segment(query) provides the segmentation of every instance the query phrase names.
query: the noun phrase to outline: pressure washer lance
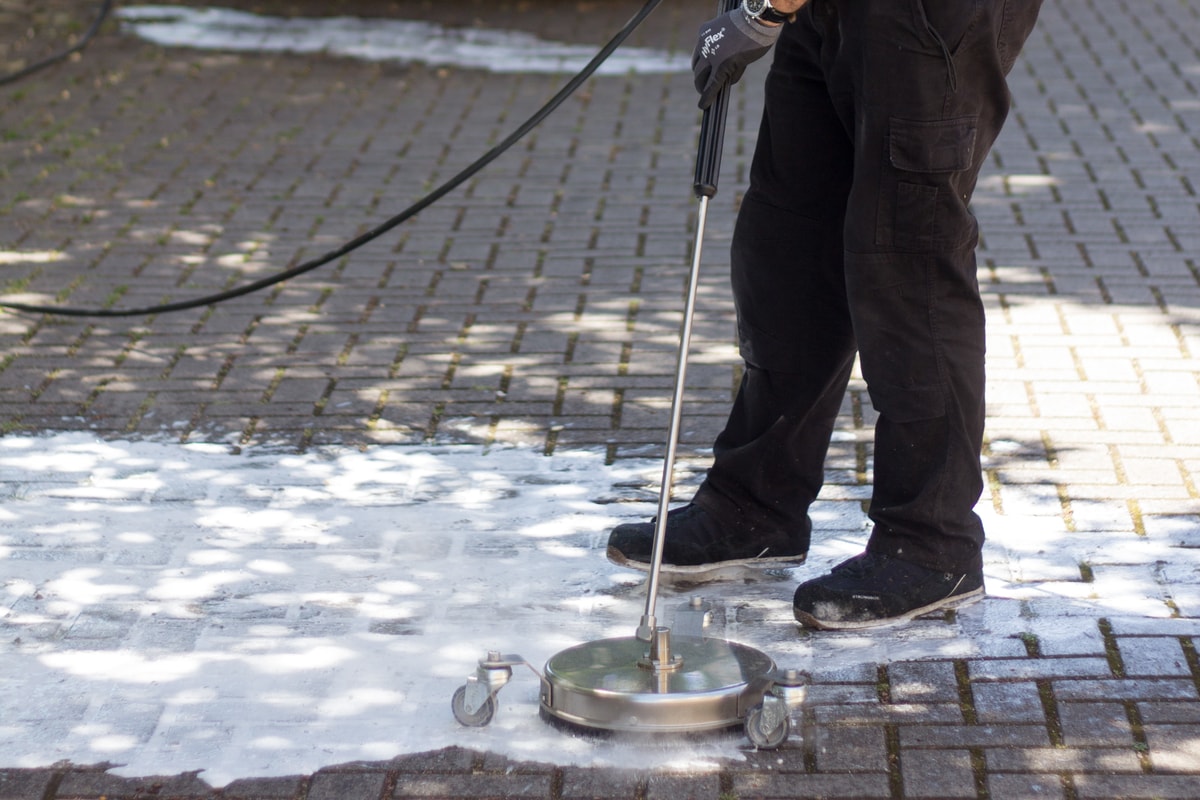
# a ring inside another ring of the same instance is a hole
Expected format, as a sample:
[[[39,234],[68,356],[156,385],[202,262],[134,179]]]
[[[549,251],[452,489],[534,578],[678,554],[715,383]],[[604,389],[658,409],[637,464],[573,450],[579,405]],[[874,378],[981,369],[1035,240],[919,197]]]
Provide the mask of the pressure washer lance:
[[[450,700],[454,716],[463,726],[487,726],[496,710],[496,693],[511,679],[513,667],[526,666],[541,678],[539,710],[550,721],[584,729],[647,733],[689,733],[727,728],[740,722],[753,745],[768,749],[780,746],[790,736],[789,712],[803,702],[810,677],[798,669],[779,669],[768,655],[753,648],[703,634],[711,609],[699,598],[676,613],[677,640],[672,645],[672,630],[657,624],[656,609],[686,376],[708,202],[716,193],[730,90],[726,85],[702,116],[693,189],[700,201],[667,440],[644,613],[634,635],[581,643],[550,656],[542,673],[519,655],[490,652]],[[740,0],[722,0],[723,12],[735,9]]]
[[[699,279],[699,274],[709,201],[716,194],[722,154],[725,128],[731,85],[726,83],[711,105],[704,110],[701,122],[695,166],[694,191],[699,201],[692,260],[682,326],[674,390],[672,401],[649,574],[645,611],[637,630],[637,638],[652,643],[651,659],[665,656],[664,663],[669,660],[669,653],[654,653],[655,647],[670,640],[657,635],[656,605],[664,550],[668,511],[670,503],[686,379],[687,365]],[[729,11],[740,5],[740,0],[726,0],[722,5],[722,12]]]

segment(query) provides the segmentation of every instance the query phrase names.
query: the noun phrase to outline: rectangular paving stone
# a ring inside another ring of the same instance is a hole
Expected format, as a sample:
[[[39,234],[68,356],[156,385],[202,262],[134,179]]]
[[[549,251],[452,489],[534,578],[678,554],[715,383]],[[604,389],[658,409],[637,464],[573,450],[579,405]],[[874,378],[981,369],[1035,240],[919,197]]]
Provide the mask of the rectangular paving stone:
[[[306,800],[346,800],[350,798],[378,798],[382,793],[387,776],[385,771],[344,772],[322,771],[313,776],[309,784]]]
[[[1195,726],[1154,724],[1145,726],[1143,732],[1149,747],[1149,758],[1155,772],[1194,774],[1200,781],[1200,739],[1196,735]]]
[[[888,767],[887,743],[884,728],[878,725],[864,726],[816,726],[814,731],[805,740],[814,753],[818,770],[822,772],[861,771],[886,771]]]
[[[1117,798],[1132,800],[1191,800],[1196,797],[1196,775],[1109,775],[1087,774],[1073,776],[1075,796],[1081,800]]]
[[[958,703],[959,697],[954,663],[943,662],[898,662],[888,666],[888,677],[890,697],[894,703]]]
[[[715,773],[686,775],[682,774],[650,775],[647,781],[644,797],[648,800],[699,800],[703,798],[720,797],[720,776]]]
[[[618,800],[624,798],[631,800],[639,796],[644,779],[643,775],[635,771],[610,768],[594,768],[590,769],[568,768],[563,770],[560,793],[561,800]]]
[[[0,800],[42,800],[47,789],[55,776],[53,771],[46,769],[0,769]]]
[[[878,774],[872,775],[850,774],[792,774],[784,775],[762,774],[735,774],[732,783],[732,794],[737,797],[787,800],[818,797],[825,798],[858,798],[862,800],[881,800],[892,797],[887,775]]]
[[[1170,723],[1179,723],[1200,725],[1200,702],[1174,702],[1153,701],[1138,703],[1139,714],[1145,724]]]
[[[1104,677],[1112,674],[1107,660],[1099,657],[1084,657],[1082,658],[1051,658],[1012,660],[970,661],[970,673],[973,680],[1007,680],[1018,679],[1025,680],[1079,677]]]
[[[1057,714],[1065,744],[1070,747],[1089,746],[1119,746],[1133,743],[1132,728],[1125,708],[1122,704],[1109,702],[1064,702],[1057,703]]]
[[[1142,765],[1137,753],[1131,746],[1116,748],[1083,747],[1023,748],[987,748],[984,754],[988,773],[1043,773],[1094,772],[1113,773],[1118,772],[1141,773]]]
[[[1047,728],[1039,725],[1016,725],[1006,724],[973,726],[953,725],[927,725],[905,726],[900,728],[900,743],[902,748],[929,748],[978,747],[987,748],[1010,747],[1038,747],[1048,745],[1050,740]]]
[[[1127,680],[1058,680],[1053,683],[1055,695],[1060,701],[1097,699],[1146,701],[1157,700],[1174,700],[1192,702],[1200,700],[1195,682],[1188,679],[1129,679]]]
[[[1033,798],[1049,800],[1060,800],[1067,797],[1066,791],[1061,779],[1054,775],[988,774],[987,779],[988,797],[992,800],[1029,800]]]
[[[504,774],[450,774],[441,775],[401,775],[391,796],[395,798],[451,798],[455,797],[506,798],[549,798],[553,779],[550,775]]]
[[[61,779],[54,800],[95,800],[100,797],[133,797],[153,795],[168,796],[182,800],[189,798],[206,798],[213,790],[194,773],[186,773],[175,776],[151,776],[135,778],[119,777],[104,771],[94,770],[71,770]]]
[[[390,769],[403,773],[411,773],[420,774],[470,771],[475,763],[477,755],[474,751],[460,747],[450,747],[441,750],[426,752],[406,754],[393,759],[389,762]]]
[[[901,770],[905,797],[918,798],[976,798],[978,794],[970,753],[962,750],[939,750],[933,751],[907,750],[901,753]]]
[[[1190,670],[1180,641],[1174,638],[1142,637],[1124,637],[1117,639],[1117,644],[1127,676],[1190,676]]]
[[[820,724],[827,725],[841,724],[846,725],[879,724],[890,722],[901,724],[958,724],[963,722],[962,710],[958,704],[893,704],[865,703],[860,705],[830,706],[819,706],[814,709],[814,717]]]
[[[971,685],[976,719],[980,724],[1025,723],[1035,724],[1044,722],[1045,716],[1038,687],[1034,682],[1018,682],[986,683],[981,682]]]
[[[1177,637],[1200,637],[1200,618],[1151,618],[1128,616],[1119,616],[1110,618],[1113,633],[1118,636],[1143,635]]]
[[[287,777],[259,778],[249,778],[234,780],[222,788],[221,797],[230,800],[291,800],[299,794],[304,780],[303,776],[289,776]]]

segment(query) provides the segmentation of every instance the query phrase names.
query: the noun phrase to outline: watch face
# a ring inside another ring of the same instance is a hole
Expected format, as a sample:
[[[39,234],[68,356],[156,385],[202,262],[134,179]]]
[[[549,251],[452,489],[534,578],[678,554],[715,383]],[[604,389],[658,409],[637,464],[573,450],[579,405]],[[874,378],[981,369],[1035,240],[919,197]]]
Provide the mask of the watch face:
[[[755,17],[759,16],[767,7],[767,0],[744,0],[744,6],[746,11],[750,16]]]

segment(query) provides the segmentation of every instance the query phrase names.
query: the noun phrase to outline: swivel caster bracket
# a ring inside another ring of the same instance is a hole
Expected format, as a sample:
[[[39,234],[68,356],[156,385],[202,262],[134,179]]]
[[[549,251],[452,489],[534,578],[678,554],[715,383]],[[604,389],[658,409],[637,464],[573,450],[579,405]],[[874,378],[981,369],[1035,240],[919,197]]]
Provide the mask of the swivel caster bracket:
[[[772,682],[759,703],[748,710],[745,718],[744,729],[748,739],[756,748],[770,750],[777,749],[789,738],[791,726],[790,713],[804,702],[810,677],[804,672],[794,669],[778,670],[768,676]]]
[[[475,673],[468,677],[466,683],[455,691],[451,704],[455,720],[467,727],[483,727],[490,723],[496,711],[496,695],[510,680],[515,666],[527,666],[536,674],[541,675],[522,656],[514,654],[502,654],[496,651],[490,651],[485,658],[479,660]]]

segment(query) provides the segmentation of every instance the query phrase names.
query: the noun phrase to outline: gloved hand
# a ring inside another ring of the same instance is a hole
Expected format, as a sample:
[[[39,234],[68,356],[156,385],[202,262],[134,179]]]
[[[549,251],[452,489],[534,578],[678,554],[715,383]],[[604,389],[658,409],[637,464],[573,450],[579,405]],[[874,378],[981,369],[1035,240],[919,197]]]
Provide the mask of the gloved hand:
[[[782,32],[782,25],[765,25],[747,18],[739,6],[702,25],[692,60],[696,90],[701,94],[699,106],[702,110],[712,104],[723,87],[739,80],[749,64],[763,56],[774,44]]]

